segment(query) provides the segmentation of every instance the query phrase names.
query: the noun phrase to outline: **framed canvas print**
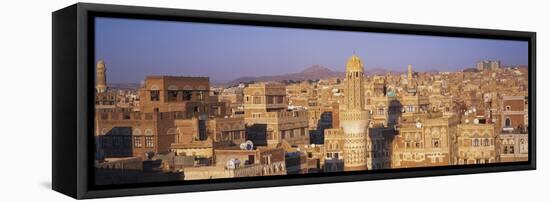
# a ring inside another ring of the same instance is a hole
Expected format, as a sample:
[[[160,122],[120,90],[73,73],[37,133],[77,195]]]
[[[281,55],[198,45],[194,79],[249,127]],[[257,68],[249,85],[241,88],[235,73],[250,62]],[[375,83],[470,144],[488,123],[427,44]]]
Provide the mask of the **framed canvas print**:
[[[479,29],[249,14],[78,3],[53,13],[53,189],[76,198],[87,198],[231,189],[430,176],[528,170],[536,169],[535,112],[536,33],[532,32]]]

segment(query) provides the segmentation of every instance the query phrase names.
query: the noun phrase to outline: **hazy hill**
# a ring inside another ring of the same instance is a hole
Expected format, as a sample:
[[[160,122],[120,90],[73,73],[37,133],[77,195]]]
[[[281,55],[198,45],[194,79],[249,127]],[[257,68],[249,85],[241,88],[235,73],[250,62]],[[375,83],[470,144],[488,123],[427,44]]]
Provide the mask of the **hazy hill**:
[[[245,83],[255,81],[255,82],[270,81],[294,80],[312,80],[332,78],[339,77],[343,77],[345,73],[333,71],[325,67],[318,65],[313,66],[309,67],[300,72],[294,73],[267,76],[247,77],[241,77],[227,83],[231,85],[241,83]]]

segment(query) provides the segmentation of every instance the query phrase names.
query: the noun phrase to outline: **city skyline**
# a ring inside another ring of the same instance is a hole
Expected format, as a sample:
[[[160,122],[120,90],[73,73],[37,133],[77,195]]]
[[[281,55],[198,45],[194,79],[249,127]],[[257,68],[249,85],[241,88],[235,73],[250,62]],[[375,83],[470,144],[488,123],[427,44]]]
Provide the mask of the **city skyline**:
[[[343,172],[502,163],[527,161],[529,157],[529,125],[527,68],[503,68],[496,62],[479,63],[473,71],[439,74],[417,74],[412,66],[408,66],[406,76],[392,74],[384,76],[366,77],[362,58],[352,54],[345,64],[345,76],[343,80],[334,78],[302,82],[259,82],[223,87],[211,87],[209,77],[195,77],[170,75],[160,76],[148,75],[140,86],[132,90],[121,90],[107,84],[108,68],[101,60],[96,65],[95,124],[95,184],[102,185],[167,181],[210,180],[227,178]]]
[[[147,75],[171,75],[208,76],[215,82],[226,82],[245,76],[279,75],[289,73],[295,73],[314,65],[320,65],[341,73],[342,64],[350,54],[354,53],[364,58],[365,69],[382,68],[392,71],[403,72],[408,64],[412,64],[417,71],[455,71],[475,67],[475,62],[482,60],[501,60],[503,65],[526,65],[528,58],[528,42],[503,40],[475,39],[429,36],[338,31],[215,24],[108,18],[96,18],[95,60],[104,60],[109,70],[109,83],[139,83]]]

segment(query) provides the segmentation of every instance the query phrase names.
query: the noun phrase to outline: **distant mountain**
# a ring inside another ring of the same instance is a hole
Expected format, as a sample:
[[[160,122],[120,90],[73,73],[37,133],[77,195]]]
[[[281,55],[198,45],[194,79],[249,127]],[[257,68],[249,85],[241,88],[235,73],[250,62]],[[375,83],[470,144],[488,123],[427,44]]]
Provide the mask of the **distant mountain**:
[[[334,71],[326,67],[319,65],[314,65],[307,68],[300,72],[287,74],[268,76],[246,77],[241,77],[226,83],[228,85],[235,85],[241,83],[257,82],[276,81],[292,80],[296,81],[307,80],[314,80],[332,78],[343,78],[346,74],[343,72]],[[365,68],[365,74],[370,76],[375,75],[385,75],[389,73],[392,74],[400,74],[404,72],[394,71],[382,68]]]
[[[232,81],[228,82],[228,84],[233,85],[241,83],[256,82],[274,81],[293,80],[297,81],[300,80],[314,80],[332,78],[339,77],[339,78],[344,76],[344,72],[339,72],[333,71],[327,68],[320,65],[314,65],[307,68],[300,72],[296,73],[268,76],[246,77],[241,77]]]
[[[368,76],[377,75],[385,75],[389,73],[392,74],[400,74],[404,72],[402,72],[394,71],[382,68],[365,68],[365,75],[370,75]]]

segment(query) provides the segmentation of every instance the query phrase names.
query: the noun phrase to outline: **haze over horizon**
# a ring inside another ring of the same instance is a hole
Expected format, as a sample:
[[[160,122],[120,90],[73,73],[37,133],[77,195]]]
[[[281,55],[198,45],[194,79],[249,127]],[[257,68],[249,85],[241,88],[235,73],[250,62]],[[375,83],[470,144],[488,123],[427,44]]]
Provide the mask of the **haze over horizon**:
[[[477,60],[501,60],[503,65],[526,65],[528,61],[528,43],[524,41],[500,40],[376,33],[268,27],[163,21],[109,18],[100,17],[95,19],[95,60],[104,60],[107,68],[107,78],[109,83],[138,83],[148,75],[207,76],[211,78],[211,82],[226,82],[242,77],[255,76],[278,75],[300,72],[309,67],[315,65],[326,67],[336,72],[343,72],[348,58],[354,53],[362,59],[366,69],[381,68],[399,72],[405,71],[408,64],[412,64],[415,71],[455,71],[474,66]]]

